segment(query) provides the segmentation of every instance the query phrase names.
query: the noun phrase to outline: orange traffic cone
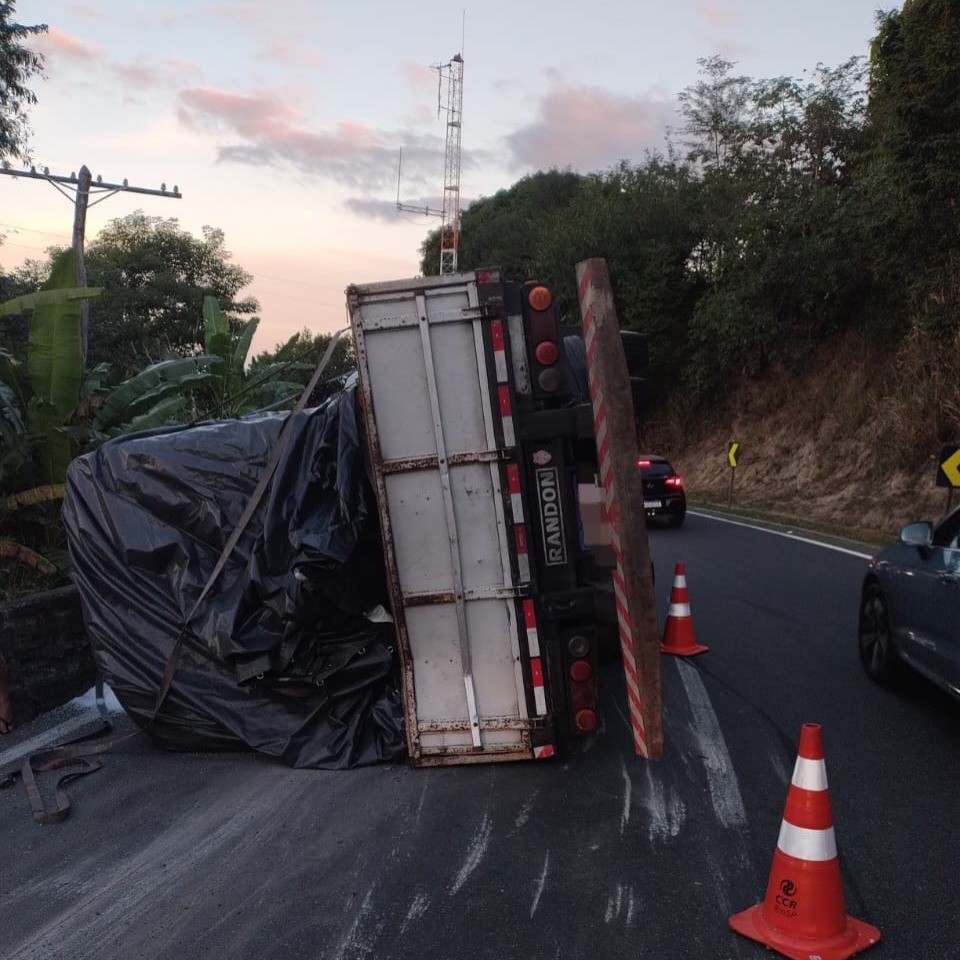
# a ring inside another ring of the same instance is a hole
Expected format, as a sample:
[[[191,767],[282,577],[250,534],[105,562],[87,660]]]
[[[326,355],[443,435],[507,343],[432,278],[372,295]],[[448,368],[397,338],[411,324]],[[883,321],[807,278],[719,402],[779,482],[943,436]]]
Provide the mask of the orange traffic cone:
[[[787,798],[782,824],[764,901],[730,918],[729,923],[734,930],[775,950],[792,960],[844,960],[879,941],[881,934],[877,928],[846,915],[825,770],[822,729],[819,724],[807,723],[802,728],[798,756]]]
[[[666,618],[661,646],[661,653],[682,656],[691,656],[708,650],[709,648],[696,642],[690,610],[685,574],[685,567],[683,563],[677,563],[670,598],[670,604]]]

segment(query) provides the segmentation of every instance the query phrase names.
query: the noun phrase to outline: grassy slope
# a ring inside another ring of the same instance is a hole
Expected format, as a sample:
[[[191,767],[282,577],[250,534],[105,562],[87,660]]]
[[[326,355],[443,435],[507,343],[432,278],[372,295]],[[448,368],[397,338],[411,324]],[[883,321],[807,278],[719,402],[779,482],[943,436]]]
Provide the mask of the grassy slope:
[[[894,356],[878,352],[866,356],[861,342],[852,338],[821,353],[802,379],[771,372],[761,380],[743,385],[730,400],[727,413],[710,412],[682,423],[665,421],[650,425],[649,442],[672,459],[685,477],[691,502],[726,507],[729,495],[731,471],[725,456],[729,440],[741,442],[740,462],[736,472],[732,508],[872,543],[886,543],[904,523],[916,519],[932,519],[942,515],[947,503],[947,490],[934,486],[941,439],[931,411],[942,410],[944,401],[933,374],[920,372],[903,351]]]

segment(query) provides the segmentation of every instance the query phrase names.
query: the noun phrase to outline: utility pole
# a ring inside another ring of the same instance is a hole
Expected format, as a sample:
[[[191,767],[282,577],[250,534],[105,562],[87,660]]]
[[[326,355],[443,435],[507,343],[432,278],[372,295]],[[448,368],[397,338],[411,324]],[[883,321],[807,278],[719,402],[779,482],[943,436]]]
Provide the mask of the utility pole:
[[[101,175],[94,180],[90,171],[86,165],[81,166],[79,174],[71,173],[69,177],[50,174],[48,166],[39,171],[32,165],[29,170],[13,169],[6,160],[0,169],[0,174],[46,181],[74,204],[74,219],[72,235],[72,247],[77,257],[77,285],[85,288],[87,279],[84,256],[86,217],[88,207],[107,199],[119,192],[130,192],[179,199],[183,197],[176,185],[168,192],[165,182],[159,189],[131,186],[125,178],[121,184],[103,182]],[[81,338],[82,360],[85,368],[86,362],[89,321],[89,301],[83,300],[81,306]],[[90,200],[91,194],[104,194],[94,200]]]

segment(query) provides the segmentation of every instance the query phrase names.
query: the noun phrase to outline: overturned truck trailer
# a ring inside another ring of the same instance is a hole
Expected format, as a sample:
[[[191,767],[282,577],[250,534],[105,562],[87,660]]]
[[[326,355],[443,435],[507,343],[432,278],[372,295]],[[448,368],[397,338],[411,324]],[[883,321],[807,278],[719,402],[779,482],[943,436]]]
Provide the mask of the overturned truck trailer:
[[[347,295],[361,384],[363,418],[377,500],[401,670],[407,750],[413,764],[426,765],[545,758],[572,747],[597,727],[597,632],[593,589],[585,580],[591,557],[582,549],[577,498],[578,467],[593,479],[592,415],[568,363],[552,289],[544,283],[506,283],[495,269],[465,274],[350,286]]]

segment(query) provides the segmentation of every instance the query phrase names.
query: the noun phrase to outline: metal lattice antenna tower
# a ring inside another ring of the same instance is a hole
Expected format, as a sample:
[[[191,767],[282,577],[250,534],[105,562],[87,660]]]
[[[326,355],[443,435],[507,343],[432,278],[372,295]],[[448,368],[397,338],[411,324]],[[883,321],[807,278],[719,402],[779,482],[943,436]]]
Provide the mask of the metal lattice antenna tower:
[[[437,68],[441,79],[447,79],[447,124],[442,222],[440,240],[440,275],[451,274],[457,272],[460,231],[460,201],[463,59],[459,52],[450,62]]]

